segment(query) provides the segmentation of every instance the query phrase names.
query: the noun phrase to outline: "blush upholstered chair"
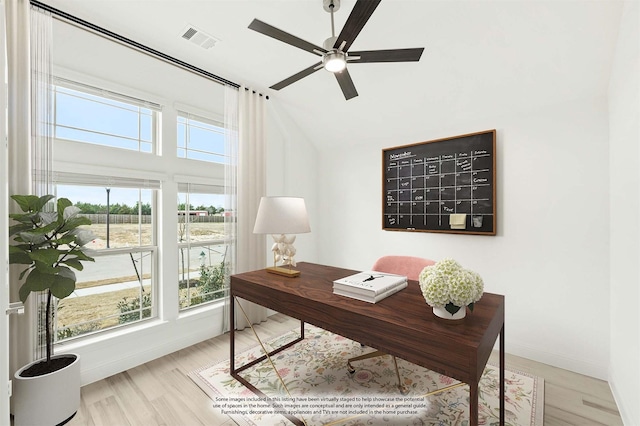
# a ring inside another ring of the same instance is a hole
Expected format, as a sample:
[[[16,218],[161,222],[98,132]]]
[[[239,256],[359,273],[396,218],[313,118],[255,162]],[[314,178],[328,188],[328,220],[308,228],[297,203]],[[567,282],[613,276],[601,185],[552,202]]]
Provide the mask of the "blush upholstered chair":
[[[436,262],[432,260],[424,258],[409,256],[383,256],[376,261],[372,268],[373,271],[382,272],[406,276],[410,280],[418,281],[420,274],[424,268],[435,264]],[[356,370],[352,365],[351,362],[387,355],[384,352],[376,351],[356,357],[350,358],[347,362],[347,367],[350,374],[354,374]],[[398,381],[398,387],[401,393],[406,394],[407,390],[403,385],[399,372],[395,356],[392,356]]]

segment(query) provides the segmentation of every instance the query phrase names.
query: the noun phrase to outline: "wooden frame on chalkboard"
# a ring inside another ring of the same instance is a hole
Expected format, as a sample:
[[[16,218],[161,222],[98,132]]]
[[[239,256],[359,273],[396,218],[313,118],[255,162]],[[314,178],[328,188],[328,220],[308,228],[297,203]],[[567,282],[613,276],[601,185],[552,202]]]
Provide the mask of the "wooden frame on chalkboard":
[[[496,235],[496,130],[473,133],[389,148],[382,150],[382,229],[392,231],[431,232],[485,235]]]

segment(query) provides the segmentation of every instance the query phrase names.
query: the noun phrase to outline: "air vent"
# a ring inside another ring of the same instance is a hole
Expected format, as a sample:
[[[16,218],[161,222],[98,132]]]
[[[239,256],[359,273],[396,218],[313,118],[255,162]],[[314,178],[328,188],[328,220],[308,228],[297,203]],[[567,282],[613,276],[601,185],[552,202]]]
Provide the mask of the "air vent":
[[[181,37],[192,42],[205,49],[208,49],[214,46],[220,39],[214,37],[206,33],[191,25],[189,25],[181,32]]]

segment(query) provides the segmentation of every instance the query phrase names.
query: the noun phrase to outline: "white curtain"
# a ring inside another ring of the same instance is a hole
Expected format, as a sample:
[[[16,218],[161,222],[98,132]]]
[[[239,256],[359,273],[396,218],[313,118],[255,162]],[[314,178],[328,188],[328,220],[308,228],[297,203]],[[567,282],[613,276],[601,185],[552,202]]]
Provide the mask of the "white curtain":
[[[224,127],[225,125],[225,152],[228,158],[225,167],[225,194],[224,211],[232,213],[225,215],[224,225],[225,241],[227,248],[227,261],[229,273],[232,274],[236,272],[236,257],[237,247],[236,243],[237,231],[236,210],[237,212],[237,198],[238,142],[238,116],[239,112],[238,107],[238,89],[227,85],[225,88]],[[230,326],[229,321],[229,315],[230,299],[228,298],[225,304],[223,318],[223,331],[229,331]]]
[[[29,0],[10,0],[6,4],[8,81],[8,95],[10,108],[8,112],[9,194],[32,194],[43,195],[51,192],[52,146],[51,117],[52,106],[50,90],[51,78],[51,45],[52,21],[51,16],[30,7]],[[11,317],[10,327],[10,368],[12,372],[29,362],[42,356],[37,334],[37,296],[27,299],[25,315]],[[20,284],[18,277],[20,267],[12,266],[10,270],[10,301],[19,301],[18,292]],[[9,205],[10,212],[15,212],[19,209],[12,201]]]
[[[260,198],[266,194],[265,157],[266,131],[265,124],[265,100],[263,96],[251,90],[241,87],[237,93],[238,99],[238,131],[237,170],[236,174],[237,182],[237,210],[236,253],[235,272],[239,273],[263,268],[266,266],[265,241],[264,235],[254,234],[253,230]],[[263,307],[242,299],[240,302],[251,323],[258,323],[267,319],[267,309]],[[236,308],[236,329],[242,329],[249,326],[241,309]]]
[[[52,18],[50,13],[32,7],[30,17],[31,99],[31,150],[32,194],[40,196],[53,193],[52,173],[53,165],[53,114],[54,106],[52,88],[53,81],[51,52],[52,48]],[[46,341],[43,333],[35,333],[36,342],[34,348],[34,358],[39,359],[46,356]],[[39,307],[46,302],[46,293],[40,292],[30,296]],[[45,313],[36,314],[37,330],[46,330]]]
[[[8,127],[7,131],[9,164],[8,172],[9,194],[27,194],[31,192],[31,167],[30,162],[31,138],[30,59],[30,8],[28,0],[10,0],[5,3],[7,39],[7,78],[8,104],[12,107],[8,108]],[[34,298],[29,298],[25,307],[27,312],[23,315],[11,315],[10,320],[10,368],[11,374],[34,359],[34,309],[35,303]],[[19,301],[18,293],[20,284],[17,279],[20,269],[17,265],[10,268],[10,302]],[[10,213],[15,213],[20,210],[12,200],[9,205]]]
[[[31,12],[31,78],[31,87],[32,117],[31,121],[32,149],[31,156],[33,179],[32,177],[33,194],[40,196],[53,193],[52,175],[53,159],[53,96],[52,89],[53,83],[51,55],[52,45],[52,18],[50,13],[32,7]]]

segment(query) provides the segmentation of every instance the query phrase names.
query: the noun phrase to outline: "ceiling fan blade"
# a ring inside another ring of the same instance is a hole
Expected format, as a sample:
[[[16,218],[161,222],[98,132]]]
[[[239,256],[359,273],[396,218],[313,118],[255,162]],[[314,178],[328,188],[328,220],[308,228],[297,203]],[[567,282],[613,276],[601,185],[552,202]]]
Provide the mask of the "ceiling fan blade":
[[[313,65],[293,75],[282,81],[271,86],[270,88],[275,90],[279,90],[307,76],[322,68],[322,62]]]
[[[343,51],[347,51],[379,4],[381,0],[358,0],[350,14],[334,45],[334,48],[340,48],[343,42],[346,43],[342,49]]]
[[[306,51],[320,56],[327,51],[327,50],[290,34],[268,24],[257,19],[254,19],[248,27],[248,28],[273,38]]]
[[[348,63],[360,63],[383,62],[406,62],[419,61],[424,50],[424,48],[409,48],[405,49],[400,49],[382,50],[349,52]],[[354,57],[360,57],[358,59]]]
[[[336,78],[341,88],[346,100],[356,97],[358,94],[354,84],[346,67],[344,70],[335,73]]]

